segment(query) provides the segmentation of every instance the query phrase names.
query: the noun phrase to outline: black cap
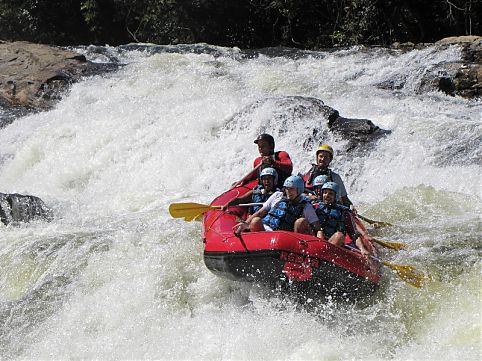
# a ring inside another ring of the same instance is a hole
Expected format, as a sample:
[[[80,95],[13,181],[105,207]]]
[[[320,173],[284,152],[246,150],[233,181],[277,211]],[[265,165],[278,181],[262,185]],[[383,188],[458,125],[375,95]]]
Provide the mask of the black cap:
[[[269,143],[274,150],[275,146],[275,142],[274,139],[270,134],[264,133],[262,134],[260,134],[254,141],[255,145],[256,144],[261,140],[264,140],[268,142],[268,145]]]

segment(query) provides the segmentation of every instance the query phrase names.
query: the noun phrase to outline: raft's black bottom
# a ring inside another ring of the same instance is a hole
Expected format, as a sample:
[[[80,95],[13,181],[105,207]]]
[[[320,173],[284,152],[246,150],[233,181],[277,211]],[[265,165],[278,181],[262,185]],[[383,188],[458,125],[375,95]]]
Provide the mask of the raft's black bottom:
[[[204,261],[208,269],[217,275],[237,281],[256,282],[273,285],[280,285],[284,288],[312,297],[324,297],[328,296],[348,301],[361,299],[372,295],[378,289],[378,285],[345,269],[323,260],[318,261],[316,267],[312,267],[312,277],[307,281],[290,282],[282,271],[286,261],[281,258],[281,251],[270,250],[268,251],[254,251],[241,253],[217,252],[204,252]]]

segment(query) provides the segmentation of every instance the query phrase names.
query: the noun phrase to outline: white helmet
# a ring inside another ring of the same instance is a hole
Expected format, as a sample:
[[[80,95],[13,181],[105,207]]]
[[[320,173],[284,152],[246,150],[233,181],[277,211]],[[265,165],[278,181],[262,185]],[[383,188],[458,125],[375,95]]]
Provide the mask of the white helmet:
[[[276,185],[278,181],[278,175],[277,171],[274,168],[268,167],[262,170],[259,175],[259,179],[261,180],[263,176],[264,176],[268,175],[273,177],[274,179],[274,184]]]
[[[321,186],[325,183],[329,181],[329,177],[326,175],[320,175],[316,177],[313,182],[313,186]]]

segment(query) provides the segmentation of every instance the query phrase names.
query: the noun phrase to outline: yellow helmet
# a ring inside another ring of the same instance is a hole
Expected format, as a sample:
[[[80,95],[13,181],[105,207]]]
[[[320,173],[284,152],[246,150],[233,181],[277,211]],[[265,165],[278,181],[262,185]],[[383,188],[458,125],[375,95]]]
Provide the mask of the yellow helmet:
[[[316,154],[317,156],[320,151],[325,151],[329,153],[330,153],[332,160],[334,156],[334,152],[333,149],[330,145],[326,144],[323,144],[319,146],[316,152]]]

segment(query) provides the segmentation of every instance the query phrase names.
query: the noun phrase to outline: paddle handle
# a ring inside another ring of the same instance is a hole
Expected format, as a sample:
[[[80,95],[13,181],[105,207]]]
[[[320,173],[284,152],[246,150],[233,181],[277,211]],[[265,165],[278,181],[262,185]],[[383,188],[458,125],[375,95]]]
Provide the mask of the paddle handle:
[[[265,203],[245,203],[243,204],[237,204],[229,206],[228,208],[231,207],[246,207],[257,206],[261,206]],[[213,208],[220,209],[224,206],[211,206]]]
[[[239,204],[234,206],[246,207],[257,206],[261,206],[265,203],[247,203],[243,204]]]
[[[243,204],[239,204],[230,206],[227,208],[232,207],[246,207],[257,206],[261,206],[265,203],[245,203]],[[224,206],[216,205],[207,206],[209,207],[209,209],[222,209],[223,207]]]

